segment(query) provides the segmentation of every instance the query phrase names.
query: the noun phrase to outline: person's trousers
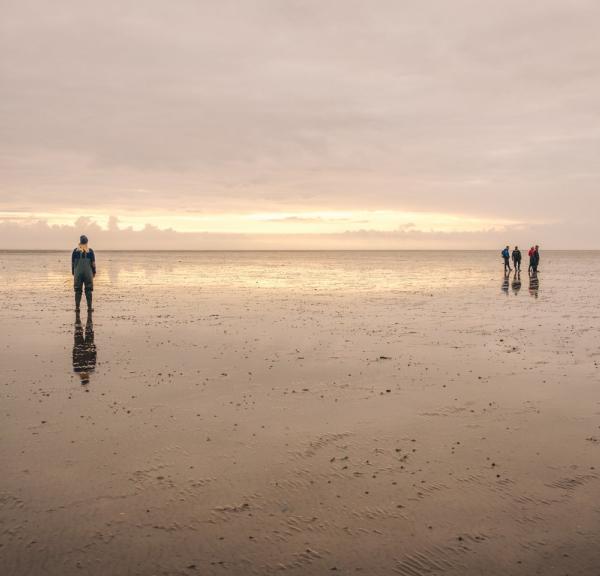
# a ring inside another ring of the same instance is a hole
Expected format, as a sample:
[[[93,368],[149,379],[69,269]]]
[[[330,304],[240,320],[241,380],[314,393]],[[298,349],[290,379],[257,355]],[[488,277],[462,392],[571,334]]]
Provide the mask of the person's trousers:
[[[86,272],[76,272],[74,276],[74,287],[76,308],[79,308],[83,291],[85,291],[87,304],[90,308],[92,303],[93,281],[93,273],[85,271]]]

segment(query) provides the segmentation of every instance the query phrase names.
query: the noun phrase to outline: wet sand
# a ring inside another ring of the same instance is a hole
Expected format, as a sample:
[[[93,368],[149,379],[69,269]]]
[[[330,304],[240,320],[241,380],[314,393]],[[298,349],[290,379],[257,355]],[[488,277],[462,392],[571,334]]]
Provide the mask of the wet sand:
[[[93,319],[83,313],[78,326],[72,306],[69,253],[0,253],[0,397],[1,401],[0,572],[7,575],[98,575],[349,574],[419,576],[430,574],[471,575],[599,575],[600,567],[600,253],[543,253],[538,280],[504,278],[498,253],[99,253]]]

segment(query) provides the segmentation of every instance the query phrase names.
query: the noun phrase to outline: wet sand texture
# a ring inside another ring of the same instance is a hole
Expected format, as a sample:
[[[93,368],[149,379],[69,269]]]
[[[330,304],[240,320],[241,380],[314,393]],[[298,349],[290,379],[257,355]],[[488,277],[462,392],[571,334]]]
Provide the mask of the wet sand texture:
[[[417,576],[432,575],[600,575],[600,253],[544,253],[538,279],[504,280],[500,258],[494,253],[100,253],[92,326],[83,311],[79,328],[73,311],[68,252],[40,254],[0,252],[0,398],[1,404],[0,573],[4,575],[299,575],[348,574]]]

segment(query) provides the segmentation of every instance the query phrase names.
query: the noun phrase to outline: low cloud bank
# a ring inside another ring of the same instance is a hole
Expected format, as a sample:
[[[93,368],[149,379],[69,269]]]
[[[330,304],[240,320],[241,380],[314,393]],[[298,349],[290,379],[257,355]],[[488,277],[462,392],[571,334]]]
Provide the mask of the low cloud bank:
[[[367,230],[330,234],[238,234],[177,232],[171,229],[160,229],[149,224],[142,230],[119,227],[117,219],[112,217],[108,227],[104,228],[90,218],[82,217],[71,225],[50,225],[44,221],[26,222],[0,221],[0,249],[17,250],[68,250],[76,245],[80,234],[86,234],[94,248],[101,250],[305,250],[434,249],[496,249],[509,243],[524,246],[538,243],[548,249],[600,249],[600,241],[591,246],[584,240],[590,234],[583,226],[579,235],[565,236],[560,224],[543,225],[527,228],[521,226],[499,230],[471,232],[425,232],[408,229],[389,232]],[[556,238],[568,238],[568,242],[557,242]]]

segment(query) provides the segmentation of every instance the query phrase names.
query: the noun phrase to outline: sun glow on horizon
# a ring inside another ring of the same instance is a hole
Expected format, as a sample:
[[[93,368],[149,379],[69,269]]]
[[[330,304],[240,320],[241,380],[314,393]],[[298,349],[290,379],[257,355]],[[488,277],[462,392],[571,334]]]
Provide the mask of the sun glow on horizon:
[[[239,234],[338,234],[365,231],[390,232],[405,231],[431,233],[475,232],[505,229],[523,224],[518,220],[496,219],[468,215],[392,210],[308,210],[304,211],[288,211],[241,213],[170,213],[150,211],[140,213],[120,212],[118,218],[106,212],[93,212],[93,216],[85,215],[88,224],[96,224],[105,230],[130,229],[138,231],[150,227],[184,233]],[[0,212],[0,222],[11,222],[19,224],[29,224],[41,220],[51,226],[71,226],[83,216],[72,212],[54,213]]]

